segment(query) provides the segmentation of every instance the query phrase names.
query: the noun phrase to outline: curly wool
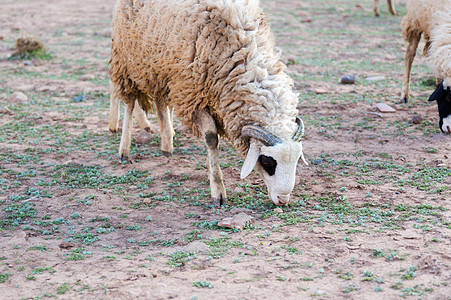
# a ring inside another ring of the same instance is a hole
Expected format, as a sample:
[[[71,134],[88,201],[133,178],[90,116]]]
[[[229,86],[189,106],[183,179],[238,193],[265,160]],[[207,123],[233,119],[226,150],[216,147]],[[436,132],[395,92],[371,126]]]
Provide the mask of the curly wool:
[[[431,31],[431,45],[429,51],[428,56],[436,77],[442,79],[445,87],[451,87],[451,0],[446,0],[444,6],[437,14],[437,22],[438,26]]]
[[[137,99],[143,109],[148,111],[152,109],[154,101],[163,101],[167,106],[172,106],[185,125],[191,128],[196,135],[200,135],[195,115],[204,108],[208,108],[216,123],[219,134],[229,139],[243,156],[247,155],[248,143],[241,138],[241,128],[245,125],[252,124],[262,126],[272,133],[284,139],[290,139],[296,130],[297,96],[292,90],[292,80],[284,73],[285,65],[279,61],[280,55],[274,48],[274,40],[265,16],[256,0],[118,0],[114,9],[112,53],[110,64],[110,73],[112,81],[118,88],[113,92],[127,103]]]
[[[408,12],[403,18],[401,24],[403,37],[408,42],[412,40],[414,35],[416,36],[422,33],[426,43],[424,49],[423,54],[427,54],[430,46],[430,38],[432,30],[437,27],[439,20],[438,22],[437,14],[442,11],[449,0],[408,0],[407,5]]]

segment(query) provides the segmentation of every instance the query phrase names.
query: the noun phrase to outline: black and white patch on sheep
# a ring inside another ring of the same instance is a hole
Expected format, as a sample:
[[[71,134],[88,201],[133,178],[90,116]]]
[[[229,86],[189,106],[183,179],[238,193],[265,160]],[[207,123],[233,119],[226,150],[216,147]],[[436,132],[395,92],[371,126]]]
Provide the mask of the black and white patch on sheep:
[[[439,113],[440,120],[439,122],[439,126],[442,132],[447,133],[451,133],[451,92],[450,87],[445,87],[441,82],[437,87],[430,97],[428,101],[437,101]]]

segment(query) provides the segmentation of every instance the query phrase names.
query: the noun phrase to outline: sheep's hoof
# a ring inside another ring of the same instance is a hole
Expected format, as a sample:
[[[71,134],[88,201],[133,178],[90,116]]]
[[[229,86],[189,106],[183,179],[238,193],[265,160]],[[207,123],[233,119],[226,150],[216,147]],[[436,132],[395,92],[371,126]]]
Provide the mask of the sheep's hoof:
[[[121,157],[121,162],[128,162],[129,161],[129,157],[126,155],[122,154]]]
[[[113,129],[109,128],[109,131],[114,134],[116,134],[118,131],[118,129]]]
[[[227,203],[227,199],[221,195],[219,198],[213,198],[213,203],[216,207],[220,207],[226,204]]]
[[[408,98],[404,97],[405,98],[401,99],[401,103],[408,103]]]
[[[163,150],[161,151],[164,156],[168,158],[171,158],[172,156],[172,152],[164,151]]]
[[[145,127],[147,128],[142,129],[148,132],[152,132],[151,131],[150,127]]]

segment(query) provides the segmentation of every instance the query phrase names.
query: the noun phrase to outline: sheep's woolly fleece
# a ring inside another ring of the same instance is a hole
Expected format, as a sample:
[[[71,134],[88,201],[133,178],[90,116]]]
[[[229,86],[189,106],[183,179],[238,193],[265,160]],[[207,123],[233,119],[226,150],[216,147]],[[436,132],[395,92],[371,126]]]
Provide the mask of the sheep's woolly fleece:
[[[199,130],[196,125],[196,112],[207,107],[217,123],[219,133],[231,140],[243,157],[249,147],[241,137],[241,129],[244,125],[253,124],[261,126],[283,139],[290,139],[296,130],[295,118],[297,114],[297,96],[292,90],[292,80],[284,73],[285,65],[279,61],[280,55],[274,48],[274,39],[265,16],[256,0],[118,0],[114,9],[112,55],[110,62],[110,73],[113,84],[117,87],[114,92],[127,103],[137,98],[141,106],[146,110],[150,110],[153,105],[152,101],[163,101],[168,105],[174,107],[177,114],[194,133],[199,137]]]
[[[439,12],[443,10],[446,4],[450,0],[408,0],[407,5],[408,13],[403,18],[401,24],[402,30],[402,34],[405,40],[409,42],[414,38],[412,37],[423,33],[423,36],[426,41],[425,47],[423,53],[427,55],[430,44],[430,36],[433,29],[437,27],[438,23],[438,19],[437,16]]]
[[[437,14],[437,21],[438,25],[431,33],[431,44],[429,52],[429,59],[433,69],[437,78],[443,79],[443,83],[445,87],[451,87],[451,0],[445,1],[444,6]]]

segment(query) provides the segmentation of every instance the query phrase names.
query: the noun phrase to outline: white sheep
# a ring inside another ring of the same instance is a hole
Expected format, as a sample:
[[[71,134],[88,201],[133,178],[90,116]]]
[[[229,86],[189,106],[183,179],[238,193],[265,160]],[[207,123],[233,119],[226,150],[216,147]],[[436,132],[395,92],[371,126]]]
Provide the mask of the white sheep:
[[[450,48],[451,0],[409,0],[407,4],[408,11],[401,23],[403,36],[408,43],[405,53],[403,83],[401,98],[403,103],[407,103],[410,97],[410,82],[412,65],[421,36],[423,35],[425,43],[423,54],[427,56],[439,81],[444,81],[438,86],[436,93],[431,96],[430,100],[438,100],[440,123],[440,129],[445,132],[451,133],[451,117],[448,117],[450,113],[448,107],[449,105],[443,102],[446,97],[446,89],[450,86],[451,82],[450,76],[451,70],[450,63],[451,53]],[[431,45],[434,40],[434,46]],[[441,89],[445,91],[440,93]]]
[[[395,8],[395,7],[392,0],[387,0],[388,7],[391,14],[394,15],[399,15]],[[379,1],[381,0],[374,0],[374,10],[375,16],[380,16],[379,5]]]
[[[423,55],[427,55],[430,45],[430,39],[432,30],[439,26],[438,21],[439,20],[438,15],[450,2],[450,0],[409,0],[407,4],[408,13],[403,17],[401,24],[403,37],[408,43],[405,54],[402,92],[401,96],[402,102],[407,103],[410,97],[410,82],[412,65],[422,34],[425,41],[425,46],[423,51]]]
[[[227,201],[218,157],[218,135],[228,138],[245,159],[240,175],[243,179],[254,169],[261,174],[268,188],[268,195],[277,206],[287,204],[295,183],[295,173],[298,160],[303,159],[301,139],[303,132],[303,123],[297,116],[297,96],[292,90],[292,80],[284,73],[285,65],[279,61],[280,55],[274,50],[274,39],[257,0],[118,0],[113,13],[113,34],[110,72],[112,83],[112,102],[117,98],[122,99],[126,105],[119,155],[123,159],[128,158],[131,138],[131,120],[136,101],[144,111],[156,110],[160,126],[161,150],[169,156],[173,151],[173,130],[169,106],[173,107],[180,118],[198,137],[204,138],[207,146],[211,194],[215,204],[221,205]]]
[[[451,133],[451,0],[449,0],[441,10],[436,15],[438,25],[431,31],[430,38],[430,45],[428,55],[428,59],[436,76],[441,83],[437,87],[435,91],[428,100],[431,101],[437,101],[440,119],[438,124],[443,133]]]

